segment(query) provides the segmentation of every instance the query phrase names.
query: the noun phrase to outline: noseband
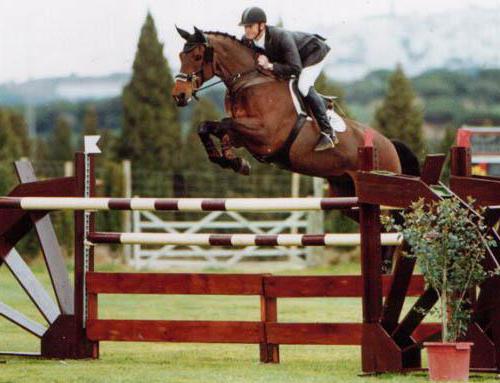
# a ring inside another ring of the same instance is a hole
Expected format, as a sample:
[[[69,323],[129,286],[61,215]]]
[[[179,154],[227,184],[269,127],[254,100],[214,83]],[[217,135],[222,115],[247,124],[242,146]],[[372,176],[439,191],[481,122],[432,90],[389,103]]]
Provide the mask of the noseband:
[[[205,49],[203,58],[203,62],[201,68],[197,71],[187,74],[182,72],[178,73],[175,77],[176,80],[190,82],[193,90],[193,97],[197,98],[196,97],[196,93],[199,89],[198,88],[198,81],[200,78],[200,86],[204,83],[206,79],[210,78],[216,75],[214,56],[214,48],[207,43],[205,43]],[[208,64],[211,70],[211,74],[206,72],[205,68]],[[196,47],[196,46],[185,51],[185,54]]]

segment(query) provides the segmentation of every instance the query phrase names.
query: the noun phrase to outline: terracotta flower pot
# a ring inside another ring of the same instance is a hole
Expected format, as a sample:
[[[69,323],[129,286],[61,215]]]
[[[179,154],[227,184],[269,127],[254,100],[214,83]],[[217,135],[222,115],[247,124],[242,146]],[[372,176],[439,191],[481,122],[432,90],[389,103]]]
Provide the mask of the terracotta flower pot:
[[[467,342],[446,343],[434,342],[425,342],[424,345],[427,349],[428,354],[429,374],[431,381],[467,381],[469,377],[470,355],[470,349],[473,343]]]

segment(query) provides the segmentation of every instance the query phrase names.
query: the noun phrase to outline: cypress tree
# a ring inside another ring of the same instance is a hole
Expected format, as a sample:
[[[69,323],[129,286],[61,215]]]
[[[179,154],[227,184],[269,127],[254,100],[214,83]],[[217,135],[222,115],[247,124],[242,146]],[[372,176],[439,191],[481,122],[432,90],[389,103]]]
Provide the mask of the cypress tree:
[[[172,170],[176,166],[175,159],[180,146],[180,127],[178,121],[178,112],[171,95],[173,80],[168,63],[163,54],[163,44],[159,42],[155,25],[152,17],[149,12],[142,27],[134,62],[132,78],[123,91],[122,96],[124,119],[123,131],[119,147],[119,154],[121,158],[131,159],[134,168],[149,169]]]
[[[97,112],[95,106],[89,106],[86,110],[84,115],[83,122],[83,127],[82,136],[89,135],[94,135],[98,134],[99,126],[98,121],[98,117]]]
[[[11,115],[11,111],[7,109],[0,108],[0,161],[10,161],[19,159],[20,156],[22,156],[22,144],[18,137],[15,133],[12,123]]]
[[[29,156],[31,151],[31,144],[30,139],[28,133],[28,128],[27,123],[23,115],[15,111],[11,111],[10,116],[10,120],[13,132],[15,133],[16,137],[19,141],[21,147],[20,148],[23,156]]]
[[[56,125],[51,134],[49,138],[48,142],[50,149],[50,157],[52,160],[63,161],[71,161],[74,155],[74,151],[71,140],[71,128],[69,123],[64,116],[59,116],[56,121]]]
[[[44,139],[40,137],[37,137],[34,141],[33,143],[34,147],[34,161],[35,163],[43,161],[45,161],[50,158],[50,153],[49,146],[47,140]]]
[[[0,192],[4,195],[16,184],[16,177],[12,165],[12,161],[17,160],[22,155],[21,144],[14,133],[11,121],[10,110],[0,108]]]
[[[416,97],[410,81],[406,77],[401,66],[399,64],[396,69],[389,79],[389,86],[384,100],[381,106],[376,110],[375,117],[375,127],[383,134],[389,138],[393,139],[397,139],[407,144],[414,152],[417,156],[422,157],[424,153],[424,143],[422,126],[423,124],[423,115],[421,110],[416,104]]]

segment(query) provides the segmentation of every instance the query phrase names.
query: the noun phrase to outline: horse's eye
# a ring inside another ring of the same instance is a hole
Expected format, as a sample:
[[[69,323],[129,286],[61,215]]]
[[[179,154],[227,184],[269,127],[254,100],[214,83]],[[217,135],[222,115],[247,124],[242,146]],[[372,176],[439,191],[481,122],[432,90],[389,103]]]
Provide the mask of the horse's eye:
[[[195,61],[200,61],[202,58],[202,56],[200,55],[195,55],[194,58]]]

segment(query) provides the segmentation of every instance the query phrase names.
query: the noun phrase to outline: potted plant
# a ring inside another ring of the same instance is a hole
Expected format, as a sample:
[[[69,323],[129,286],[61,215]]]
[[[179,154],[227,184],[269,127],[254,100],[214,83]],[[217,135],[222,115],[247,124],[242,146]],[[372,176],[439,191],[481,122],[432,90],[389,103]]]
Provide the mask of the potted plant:
[[[487,247],[496,245],[487,233],[488,229],[484,222],[483,211],[475,212],[467,208],[456,196],[427,204],[422,199],[412,204],[409,209],[401,213],[404,220],[403,224],[397,226],[391,217],[382,216],[382,223],[389,229],[395,229],[401,232],[410,249],[404,256],[414,257],[422,273],[427,286],[435,289],[439,297],[439,304],[431,310],[439,316],[442,325],[441,342],[424,343],[428,353],[430,380],[468,380],[471,343],[457,341],[466,333],[471,317],[471,312],[469,292],[487,278],[493,271],[487,272],[483,266]]]

